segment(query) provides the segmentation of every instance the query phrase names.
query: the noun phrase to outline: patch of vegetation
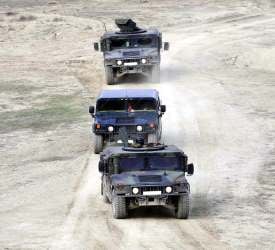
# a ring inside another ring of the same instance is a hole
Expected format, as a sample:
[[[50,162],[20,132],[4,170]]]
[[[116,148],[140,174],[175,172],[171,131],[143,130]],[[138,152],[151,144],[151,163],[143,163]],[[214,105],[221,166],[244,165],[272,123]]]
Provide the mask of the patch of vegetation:
[[[23,22],[36,20],[37,18],[35,16],[31,15],[26,16],[22,15],[21,15],[18,20],[18,21]]]
[[[57,17],[53,19],[53,22],[62,22],[64,20],[61,18],[57,18]]]
[[[0,112],[0,119],[1,120],[0,127],[0,133],[5,133],[17,130],[25,129],[29,128],[38,131],[52,130],[56,128],[61,124],[67,124],[76,123],[80,121],[85,121],[87,115],[85,107],[83,107],[81,98],[77,96],[54,96],[45,103],[33,108],[16,111]]]
[[[50,1],[52,2],[48,2],[48,5],[56,5],[58,3],[54,1]]]
[[[8,11],[7,13],[6,11],[6,16],[13,16],[19,14],[17,13],[12,11]]]
[[[0,88],[0,92],[15,92],[20,94],[24,94],[29,93],[32,91],[41,89],[41,87],[38,87],[33,85],[29,85],[17,84],[17,82],[15,81],[9,81],[4,83],[1,83]]]

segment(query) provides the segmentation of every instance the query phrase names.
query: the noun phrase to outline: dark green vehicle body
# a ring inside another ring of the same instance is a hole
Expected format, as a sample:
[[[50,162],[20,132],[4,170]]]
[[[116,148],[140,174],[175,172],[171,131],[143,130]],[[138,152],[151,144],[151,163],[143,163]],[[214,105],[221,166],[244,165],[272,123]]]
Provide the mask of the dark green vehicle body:
[[[190,186],[186,178],[186,173],[192,175],[194,170],[193,164],[187,164],[188,159],[184,152],[174,146],[167,146],[160,145],[156,146],[148,146],[136,148],[110,147],[106,148],[100,155],[99,170],[102,174],[101,194],[103,195],[104,201],[112,203],[114,218],[125,218],[128,214],[128,210],[142,206],[163,206],[175,209],[176,217],[187,219],[189,215],[189,202]]]

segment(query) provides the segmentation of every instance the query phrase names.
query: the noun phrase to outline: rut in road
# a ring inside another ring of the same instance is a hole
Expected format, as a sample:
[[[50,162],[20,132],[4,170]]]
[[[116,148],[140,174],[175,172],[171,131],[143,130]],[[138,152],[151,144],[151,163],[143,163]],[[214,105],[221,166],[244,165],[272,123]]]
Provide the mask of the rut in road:
[[[184,221],[174,219],[169,211],[162,209],[153,210],[149,209],[141,209],[131,213],[131,218],[124,220],[113,220],[111,212],[111,206],[103,203],[99,195],[100,177],[97,171],[98,156],[91,156],[87,174],[83,180],[75,202],[76,206],[69,215],[64,226],[63,241],[56,241],[55,247],[60,248],[72,246],[76,249],[88,248],[97,249],[107,248],[118,249],[146,249],[158,246],[158,249],[180,249],[184,248],[193,249],[228,249],[227,243],[233,236],[235,240],[231,245],[237,245],[238,237],[235,232],[244,232],[246,225],[241,223],[246,219],[256,226],[256,219],[250,215],[260,211],[258,206],[245,207],[239,204],[241,200],[248,196],[247,204],[254,203],[256,179],[258,167],[263,158],[255,157],[255,152],[261,151],[259,142],[263,140],[260,133],[254,133],[261,129],[257,123],[252,124],[236,105],[232,105],[232,93],[219,83],[228,79],[228,65],[216,57],[216,51],[220,52],[232,43],[250,39],[242,31],[251,25],[269,24],[274,19],[263,17],[259,15],[218,18],[209,24],[201,25],[194,25],[189,28],[182,27],[181,31],[186,32],[186,36],[180,36],[174,33],[167,35],[175,44],[170,54],[163,56],[162,73],[163,77],[160,84],[125,82],[119,85],[103,88],[155,88],[159,90],[163,101],[167,106],[167,112],[163,118],[163,140],[169,144],[175,144],[183,149],[195,164],[195,174],[190,180],[193,207],[190,220]],[[217,233],[216,227],[221,228],[226,227],[221,239],[221,234]],[[265,233],[265,229],[253,228],[251,233],[258,232]],[[223,33],[223,37],[208,35],[212,32]],[[190,31],[197,34],[187,36]],[[235,81],[240,73],[236,71]],[[247,215],[243,215],[244,211],[248,211]],[[232,27],[232,22],[237,24]]]

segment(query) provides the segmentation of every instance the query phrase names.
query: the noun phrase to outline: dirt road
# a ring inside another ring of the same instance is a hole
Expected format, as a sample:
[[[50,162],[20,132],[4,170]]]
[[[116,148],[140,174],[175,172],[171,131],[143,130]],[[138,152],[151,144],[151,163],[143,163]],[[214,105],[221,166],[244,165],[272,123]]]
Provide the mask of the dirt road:
[[[53,1],[2,1],[0,3],[0,30],[4,31],[0,39],[0,115],[1,119],[0,132],[0,201],[0,248],[35,249],[248,249],[272,249],[275,245],[274,237],[275,173],[274,141],[275,137],[275,70],[275,22],[274,3],[270,1],[114,1]],[[168,108],[163,121],[163,138],[166,143],[179,145],[196,165],[195,175],[189,179],[192,189],[192,217],[186,221],[177,220],[165,209],[144,209],[133,211],[128,220],[113,220],[110,206],[103,203],[100,195],[100,176],[97,170],[98,156],[92,154],[89,117],[86,109],[101,88],[109,88],[104,83],[101,55],[92,51],[92,41],[96,40],[103,31],[103,21],[109,29],[113,27],[113,18],[124,15],[131,16],[142,26],[158,26],[163,32],[164,40],[171,42],[171,51],[163,53],[160,85],[133,78],[126,78],[122,83],[111,88],[157,88]]]

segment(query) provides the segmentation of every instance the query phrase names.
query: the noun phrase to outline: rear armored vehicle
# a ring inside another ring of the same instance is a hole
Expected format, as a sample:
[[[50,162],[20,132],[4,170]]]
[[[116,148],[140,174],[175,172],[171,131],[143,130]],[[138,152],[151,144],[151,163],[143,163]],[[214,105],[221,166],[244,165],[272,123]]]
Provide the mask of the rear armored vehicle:
[[[144,206],[163,206],[173,209],[177,218],[182,219],[187,219],[189,215],[190,205],[190,186],[186,178],[186,173],[191,176],[194,171],[194,165],[187,163],[188,159],[184,152],[175,146],[153,145],[136,147],[108,147],[100,154],[99,170],[102,174],[101,191],[104,201],[112,204],[112,210],[114,218],[120,219],[128,217],[128,210]]]
[[[103,52],[106,77],[107,84],[113,84],[117,81],[119,77],[125,74],[140,73],[150,78],[155,82],[159,82],[160,76],[160,64],[161,58],[160,53],[161,49],[169,50],[169,42],[162,43],[162,34],[156,29],[150,29],[146,30],[137,27],[135,22],[130,19],[116,19],[115,22],[119,29],[119,31],[107,32],[100,38],[100,43],[94,43],[94,48],[97,52],[99,49]]]
[[[121,89],[117,90],[103,90],[97,99],[96,106],[90,106],[89,111],[93,118],[93,130],[95,141],[94,149],[95,153],[101,152],[106,142],[115,142],[128,140],[133,142],[140,140],[146,143],[157,143],[161,141],[162,127],[161,119],[166,110],[166,106],[161,104],[161,102],[158,91],[154,89]]]

